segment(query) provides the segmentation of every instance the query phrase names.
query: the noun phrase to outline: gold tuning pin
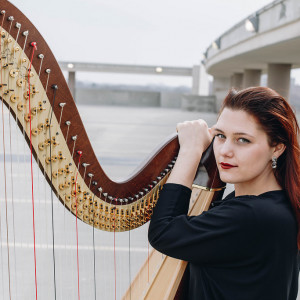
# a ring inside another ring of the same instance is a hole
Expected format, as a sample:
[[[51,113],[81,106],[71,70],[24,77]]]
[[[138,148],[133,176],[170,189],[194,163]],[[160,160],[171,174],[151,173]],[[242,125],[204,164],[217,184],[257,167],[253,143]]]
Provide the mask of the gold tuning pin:
[[[71,196],[70,195],[66,195],[65,197],[65,201],[69,202],[71,200]]]
[[[25,100],[28,100],[29,98],[29,91],[27,90],[23,95]]]
[[[33,128],[35,129],[31,129],[33,130],[31,131],[33,136],[37,136],[39,132],[37,128]]]
[[[25,81],[22,79],[18,79],[17,82],[17,86],[19,87],[23,87],[25,85]]]
[[[37,113],[37,107],[33,107],[31,110],[31,113],[34,115],[38,114]]]
[[[51,161],[56,162],[57,160],[57,156],[56,155],[52,155],[51,158],[49,157],[46,158],[45,161],[47,164],[50,164]]]
[[[58,158],[57,155],[52,155],[51,158],[52,161],[55,162],[56,162]]]
[[[53,171],[52,174],[54,178],[56,178],[61,175],[63,174],[63,169],[58,169],[57,171]],[[64,187],[68,186],[68,183],[63,184],[66,186]]]
[[[58,158],[61,160],[63,160],[67,158],[62,156],[62,152],[60,150],[58,153]]]
[[[45,120],[45,124],[48,129],[50,127],[50,123],[49,119],[48,118]],[[51,125],[52,128],[54,126],[52,125]]]
[[[39,89],[38,91],[35,86],[32,86],[32,94],[34,95],[38,93],[39,93]]]
[[[24,118],[26,122],[29,122],[32,118],[32,114],[25,114]]]
[[[59,145],[60,144],[56,141],[56,137],[54,135],[51,140],[51,144],[55,146]],[[61,152],[60,151],[60,153],[61,153]]]
[[[72,196],[75,197],[77,193],[78,194],[81,194],[82,192],[79,184],[76,186],[77,190],[78,191],[73,190],[71,193]]]
[[[45,124],[43,123],[39,123],[38,125],[38,129],[41,131],[43,131],[45,128]]]
[[[10,98],[11,102],[16,103],[18,101],[19,97],[14,94],[13,95],[12,94]]]
[[[69,174],[73,172],[71,171],[70,170],[69,165],[66,165],[64,171],[65,174]]]
[[[45,146],[49,146],[50,144],[50,139],[46,139],[44,142]]]
[[[43,107],[42,102],[39,102],[39,106],[38,110],[41,112],[42,111],[47,109]]]
[[[45,145],[44,142],[42,142],[38,144],[38,146],[39,150],[43,151],[45,149]]]
[[[66,187],[70,187],[71,186],[71,182],[70,181],[66,181],[65,184]]]
[[[15,78],[18,74],[19,72],[19,70],[15,69],[11,69],[9,73],[11,77]]]
[[[8,89],[4,91],[4,95],[8,95],[9,93],[15,91],[12,89]]]
[[[76,210],[77,204],[76,202],[73,202],[71,206],[72,210]]]

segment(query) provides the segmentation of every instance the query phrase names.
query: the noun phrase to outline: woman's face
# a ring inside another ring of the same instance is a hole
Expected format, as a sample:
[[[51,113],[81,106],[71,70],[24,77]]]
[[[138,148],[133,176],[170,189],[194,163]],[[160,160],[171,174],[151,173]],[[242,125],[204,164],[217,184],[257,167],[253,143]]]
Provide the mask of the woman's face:
[[[214,151],[221,180],[227,183],[254,185],[258,183],[264,184],[270,177],[274,178],[271,162],[273,156],[276,156],[275,147],[269,147],[267,134],[262,129],[254,117],[242,110],[233,110],[225,108],[222,112],[216,124],[213,128],[213,133],[215,137],[214,144]]]

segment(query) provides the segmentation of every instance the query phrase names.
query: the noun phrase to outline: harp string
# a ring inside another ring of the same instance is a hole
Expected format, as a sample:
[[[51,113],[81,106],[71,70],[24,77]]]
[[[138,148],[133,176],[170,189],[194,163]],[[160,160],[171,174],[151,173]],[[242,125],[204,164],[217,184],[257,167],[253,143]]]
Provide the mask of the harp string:
[[[11,196],[12,202],[13,232],[13,240],[14,260],[15,281],[15,294],[18,295],[18,290],[17,269],[17,265],[16,246],[16,240],[15,219],[15,215],[14,194],[14,188],[13,173],[14,175],[13,168],[13,164],[12,157],[13,153],[12,146],[12,130],[11,119],[11,115],[10,111],[11,107],[9,105],[9,124],[10,132],[9,130],[10,136],[10,149],[11,177]],[[13,65],[16,70],[17,70],[16,63],[16,53],[20,50],[18,46],[16,46],[17,44],[18,39],[21,27],[21,23],[16,23],[15,26],[18,30],[17,34],[13,48]],[[14,90],[16,90],[16,84],[15,82],[13,89]]]
[[[78,150],[79,158],[77,170],[75,182],[75,189],[74,191],[75,195],[76,211],[76,234],[77,252],[77,270],[78,288],[78,300],[80,300],[80,287],[79,270],[79,259],[78,242],[78,217],[77,219],[78,213],[78,205],[77,188],[77,183],[79,170],[81,157],[82,157],[82,152]],[[74,146],[75,148],[75,145]]]
[[[12,195],[13,215],[14,238],[14,252],[15,260],[14,258],[15,266],[15,287],[16,295],[18,295],[19,287],[21,291],[24,280],[23,279],[23,273],[21,272],[17,272],[18,260],[17,262],[16,248],[17,246],[15,242],[15,208],[15,204],[14,206],[15,200],[13,196]],[[16,148],[17,163],[17,167],[16,180],[17,182],[22,180],[21,176],[22,172],[20,169],[22,154],[20,152],[19,134],[15,134]],[[16,46],[18,49],[18,51],[14,51],[14,66],[16,70],[18,69],[17,64],[17,59],[19,58],[20,59],[23,53],[23,49],[18,46],[17,47],[17,42],[19,35],[21,27],[21,24],[17,23],[16,24],[17,29],[18,27],[18,32],[16,40],[14,46],[14,50]],[[18,71],[19,78],[21,77],[24,83],[24,79],[23,77],[21,67]],[[18,130],[18,122],[15,122],[15,126],[14,131],[15,133],[19,133]],[[25,154],[23,151],[23,166],[25,166]],[[20,281],[18,281],[18,277],[17,274],[20,274]],[[15,82],[14,88],[16,91],[17,87]],[[23,139],[23,145],[25,145],[25,139]],[[24,130],[21,131],[24,137]],[[22,87],[22,93],[20,94],[23,94],[23,84]],[[16,94],[16,99],[17,101],[18,97]],[[9,112],[9,116],[11,119],[11,116]],[[9,109],[11,109],[11,106],[9,106]],[[14,187],[12,187],[12,190],[14,190]],[[15,175],[13,173],[12,171],[12,175]],[[19,51],[19,55],[17,54]]]
[[[114,277],[115,293],[115,300],[116,300],[117,283],[117,275],[116,268],[117,270],[116,263],[116,240],[115,223],[115,219],[116,207],[114,207],[114,211],[113,224],[113,228],[114,242],[113,246],[114,244],[113,250],[114,248],[113,256],[114,254]]]
[[[2,69],[3,71],[2,56],[1,58],[1,70],[0,74],[1,78],[1,83],[2,91],[1,89],[2,103],[2,117],[3,137],[3,154],[4,172],[5,200],[5,206],[6,226],[6,231],[7,251],[8,272],[9,292],[9,299],[11,299],[11,284],[10,263],[10,259],[9,238],[8,224],[7,205],[7,188],[6,167],[6,158],[5,137],[5,132],[4,111],[4,103],[3,105],[4,93],[3,78]],[[3,16],[1,28],[3,27],[3,23],[5,15],[4,13]],[[1,34],[1,37],[0,44],[2,48],[2,33]],[[1,57],[2,55],[2,49],[1,47],[0,49]],[[1,238],[1,242],[2,244],[2,240]]]
[[[55,251],[55,247],[54,218],[54,210],[53,189],[51,187],[51,214],[52,234],[52,249],[53,269],[53,274],[54,294],[55,300],[56,300],[57,296],[56,279],[56,264]],[[51,132],[51,128],[53,113],[53,109],[56,97],[57,86],[53,86],[53,100],[50,114],[49,125],[49,136],[50,142],[49,146],[50,152],[50,176],[51,186],[53,182],[52,156],[52,147],[51,136],[52,138]]]
[[[9,109],[8,113],[9,135],[9,139],[10,167],[10,171],[11,195],[13,209],[14,207],[14,202],[13,198],[14,198],[13,180],[12,173],[13,175],[12,166],[12,144],[11,139],[12,133],[11,129],[11,125],[10,106]],[[9,62],[9,58],[7,54],[6,61],[6,66],[10,65],[9,64],[13,65],[15,60],[15,52],[13,52],[13,58],[12,62]],[[8,205],[6,200],[5,206],[6,212],[6,225],[7,231],[9,230],[7,213],[8,209]],[[7,73],[7,91],[14,91],[11,88],[9,75]],[[14,209],[12,211],[13,217],[13,240],[15,240],[14,219]],[[15,259],[15,248],[14,246],[13,249],[13,256]],[[7,38],[7,42],[9,42],[10,37],[10,33]],[[10,257],[10,250],[8,247],[8,253]],[[11,261],[9,258],[9,265],[11,265]],[[12,278],[11,274],[9,274],[9,278]],[[12,22],[11,20],[11,24],[12,26]],[[1,82],[2,86],[3,82]],[[11,298],[11,294],[10,292],[10,296]],[[2,65],[1,68],[3,67]],[[9,241],[9,236],[8,239]],[[14,245],[15,246],[15,242]]]
[[[30,152],[31,178],[32,199],[33,224],[33,230],[34,250],[34,261],[35,281],[35,286],[36,300],[37,300],[38,296],[37,287],[37,272],[36,251],[36,243],[35,222],[35,217],[34,196],[34,186],[33,181],[34,183],[33,176],[33,163],[32,136],[32,121],[31,100],[31,88],[30,84],[31,70],[34,53],[36,49],[36,43],[32,41],[31,46],[33,47],[32,52],[29,69],[28,72],[28,93],[29,109],[28,114],[29,118],[30,130]]]
[[[14,186],[13,173],[14,175],[13,169],[13,165],[12,158],[13,154],[12,145],[12,132],[11,117],[10,106],[8,115],[9,121],[9,134],[10,154],[10,165],[11,189],[11,196],[12,208],[12,212],[13,240],[13,253],[14,261],[15,281],[15,292],[17,295],[17,275],[16,252],[15,233],[15,217],[14,198]],[[14,61],[15,63],[15,59],[14,57]],[[1,54],[1,50],[0,52]]]
[[[94,203],[95,193],[93,196],[93,208],[94,212],[93,217],[93,224],[92,235],[93,253],[93,267],[94,291],[94,299],[96,300],[96,294],[97,296],[96,289],[96,262],[95,245],[95,214],[94,216],[95,212],[94,205],[96,204]]]

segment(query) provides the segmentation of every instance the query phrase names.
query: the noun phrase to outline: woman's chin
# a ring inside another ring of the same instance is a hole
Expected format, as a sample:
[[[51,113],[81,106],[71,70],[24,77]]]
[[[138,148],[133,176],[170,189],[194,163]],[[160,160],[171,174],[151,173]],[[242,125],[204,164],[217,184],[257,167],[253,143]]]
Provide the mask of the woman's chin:
[[[228,175],[230,174],[224,174],[222,171],[220,174],[220,179],[225,183],[230,184],[234,184],[238,181],[235,179],[231,176]]]

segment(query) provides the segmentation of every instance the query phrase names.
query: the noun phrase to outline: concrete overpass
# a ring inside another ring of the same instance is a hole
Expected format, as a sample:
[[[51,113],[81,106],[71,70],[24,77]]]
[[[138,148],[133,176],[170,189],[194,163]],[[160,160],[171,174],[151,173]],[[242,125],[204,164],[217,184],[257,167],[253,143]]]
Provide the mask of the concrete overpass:
[[[73,96],[75,96],[75,82],[76,72],[98,72],[131,74],[146,75],[155,75],[162,76],[160,75],[171,76],[186,76],[191,77],[192,81],[192,94],[198,95],[205,89],[204,93],[208,93],[208,84],[204,82],[205,78],[202,69],[204,69],[202,65],[195,65],[192,67],[179,67],[165,66],[157,65],[159,66],[141,65],[117,64],[97,63],[75,62],[64,62],[62,61],[58,63],[63,71],[68,71],[68,84]]]
[[[219,37],[209,46],[204,54],[204,58],[203,62],[208,73],[214,76],[214,92],[217,98],[218,104],[222,101],[230,86],[241,88],[259,85],[261,74],[268,74],[268,80],[267,85],[276,90],[288,99],[290,82],[290,72],[292,68],[300,68],[300,0],[276,0],[257,11],[228,30]]]

